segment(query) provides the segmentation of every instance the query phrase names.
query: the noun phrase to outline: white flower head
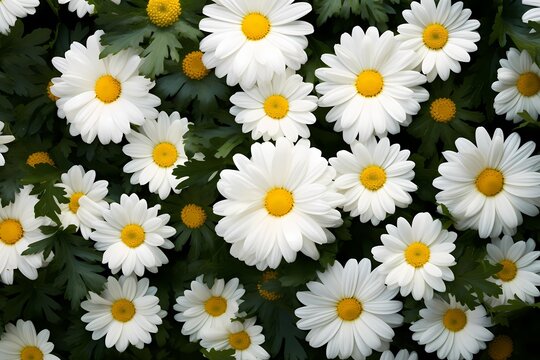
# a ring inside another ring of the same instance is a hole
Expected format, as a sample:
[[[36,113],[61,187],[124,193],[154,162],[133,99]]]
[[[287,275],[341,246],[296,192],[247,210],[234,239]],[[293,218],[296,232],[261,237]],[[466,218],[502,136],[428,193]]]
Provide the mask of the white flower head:
[[[51,353],[55,345],[48,341],[50,334],[49,330],[45,329],[37,333],[33,323],[29,321],[18,319],[15,325],[8,323],[5,328],[5,330],[0,339],[0,358],[3,360],[61,360]]]
[[[15,140],[15,137],[11,135],[2,135],[2,131],[4,127],[5,124],[1,121],[0,122],[0,166],[6,165],[5,164],[5,160],[2,154],[7,152],[9,148],[5,145]]]
[[[84,17],[87,14],[93,14],[94,12],[94,5],[89,3],[87,0],[58,0],[59,5],[60,4],[68,4],[68,10],[71,12],[76,12],[77,16],[80,18]]]
[[[540,22],[540,0],[522,0],[522,5],[527,5],[533,7],[525,12],[522,17],[522,21],[527,24],[529,21]]]
[[[403,349],[397,353],[395,357],[394,357],[393,353],[389,350],[384,351],[381,356],[379,360],[418,360],[418,356],[416,352],[414,351],[413,350],[410,354],[407,350]]]
[[[15,24],[18,18],[23,18],[29,15],[35,14],[36,10],[40,3],[40,0],[2,0],[0,3],[0,34],[8,35],[11,27]]]

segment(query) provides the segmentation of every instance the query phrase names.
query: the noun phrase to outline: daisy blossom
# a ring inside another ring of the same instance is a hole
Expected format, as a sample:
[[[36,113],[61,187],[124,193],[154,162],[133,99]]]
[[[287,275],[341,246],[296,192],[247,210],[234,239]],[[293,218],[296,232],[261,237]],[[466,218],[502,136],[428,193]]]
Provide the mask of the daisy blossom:
[[[383,352],[380,358],[380,360],[418,360],[418,356],[416,352],[415,351],[411,351],[410,355],[408,351],[403,349],[398,352],[394,358],[394,356],[390,350],[387,350]]]
[[[5,164],[5,160],[2,154],[7,152],[9,148],[5,145],[15,140],[15,137],[11,135],[2,135],[2,131],[4,127],[5,124],[1,121],[0,122],[0,166],[6,165]]]
[[[8,35],[11,27],[15,24],[18,18],[23,18],[29,15],[35,14],[36,10],[40,3],[40,0],[2,0],[0,3],[0,34]]]
[[[68,10],[71,12],[76,12],[77,16],[80,18],[84,17],[87,14],[93,14],[94,12],[94,5],[87,2],[89,1],[85,0],[58,0],[59,5],[60,4],[68,4]]]
[[[15,325],[8,323],[5,328],[5,330],[0,339],[0,358],[3,360],[61,360],[56,356],[51,354],[54,347],[52,343],[48,341],[50,334],[49,330],[45,329],[36,334],[34,324],[30,321],[25,321],[18,319]]]
[[[533,8],[528,10],[523,14],[522,19],[523,23],[528,23],[529,21],[540,22],[540,0],[522,0],[522,5],[527,5],[533,7]]]

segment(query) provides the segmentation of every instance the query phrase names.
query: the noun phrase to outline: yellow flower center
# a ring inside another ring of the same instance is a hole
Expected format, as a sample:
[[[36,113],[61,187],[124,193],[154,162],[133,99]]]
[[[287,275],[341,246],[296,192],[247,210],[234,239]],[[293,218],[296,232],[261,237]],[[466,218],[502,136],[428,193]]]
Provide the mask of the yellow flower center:
[[[69,206],[69,210],[73,213],[77,213],[78,210],[80,206],[79,201],[80,198],[85,195],[83,192],[74,192],[70,198]]]
[[[0,222],[0,241],[7,245],[14,245],[22,238],[24,233],[23,228],[21,224],[18,220],[11,219],[7,219]]]
[[[241,331],[239,332],[230,334],[228,339],[230,346],[236,350],[242,351],[250,347],[251,341],[249,334],[245,331]]]
[[[457,332],[463,329],[467,323],[467,317],[464,311],[458,308],[454,308],[446,311],[443,318],[443,325],[449,330],[453,332]]]
[[[345,298],[340,300],[337,304],[336,308],[337,312],[339,318],[346,321],[352,321],[358,318],[361,314],[363,310],[362,305],[356,298]]]
[[[404,254],[406,262],[410,265],[416,268],[422,267],[429,261],[430,257],[430,251],[429,247],[425,244],[420,242],[414,242],[409,245],[405,250]]]
[[[110,75],[103,75],[97,79],[95,85],[95,89],[96,97],[102,102],[107,104],[111,103],[115,101],[120,97],[121,91],[121,83],[117,79]]]
[[[178,158],[178,152],[176,147],[172,144],[168,142],[161,142],[155,146],[152,153],[153,161],[159,166],[163,168],[167,168],[172,166],[176,162]]]
[[[500,263],[504,267],[495,275],[502,281],[507,282],[512,280],[516,277],[517,273],[518,270],[516,264],[512,261],[507,259],[503,259]]]
[[[497,335],[488,345],[488,354],[492,360],[505,360],[509,358],[512,354],[513,350],[513,341],[509,336],[505,335]]]
[[[38,347],[34,346],[25,346],[21,351],[20,355],[20,359],[23,360],[41,360],[44,358],[43,353]]]
[[[60,98],[56,96],[51,92],[51,86],[53,85],[52,81],[49,81],[46,89],[47,95],[50,100],[54,102],[55,102]]]
[[[202,207],[198,205],[193,204],[185,205],[181,211],[181,219],[184,224],[187,228],[194,229],[200,228],[205,222],[207,217],[206,213]]]
[[[221,315],[226,312],[227,308],[227,300],[220,296],[213,296],[204,302],[204,307],[206,312],[210,315],[214,317],[217,317]]]
[[[267,36],[270,31],[271,25],[269,20],[266,16],[259,13],[254,12],[246,15],[243,19],[241,26],[242,31],[248,40],[256,41],[262,39]]]
[[[294,201],[293,194],[289,191],[283,188],[275,188],[267,192],[264,202],[264,205],[269,214],[274,216],[279,217],[283,216],[289,213],[292,209],[294,205]]]
[[[363,169],[360,175],[360,181],[365,188],[372,191],[376,191],[383,187],[386,181],[386,174],[384,170],[379,166],[375,165],[371,165]]]
[[[277,279],[278,275],[277,271],[268,270],[262,273],[261,281],[257,284],[257,289],[261,297],[269,301],[273,301],[277,300],[281,298],[281,294],[277,292],[271,291],[264,289],[264,283],[265,283],[271,280]]]
[[[134,305],[130,300],[124,299],[119,299],[114,302],[111,309],[112,317],[116,320],[122,322],[127,322],[131,320],[134,316],[136,312],[136,309]]]
[[[374,97],[378,95],[382,91],[384,84],[384,80],[382,76],[378,71],[374,70],[363,70],[357,77],[355,85],[358,93],[365,97]]]
[[[264,103],[264,110],[266,114],[270,117],[274,119],[279,120],[285,117],[289,110],[289,103],[287,99],[281,95],[272,95],[267,98]]]
[[[432,50],[439,50],[443,48],[446,44],[448,40],[449,34],[448,30],[442,25],[437,23],[434,23],[429,25],[424,29],[423,34],[423,41],[426,47]]]
[[[446,123],[452,120],[456,113],[456,107],[455,102],[448,98],[438,98],[431,103],[430,108],[430,114],[433,119],[437,122],[442,123]]]
[[[479,192],[489,197],[496,195],[503,190],[504,180],[503,174],[499,170],[490,168],[486,168],[478,175],[475,181],[476,186]]]
[[[127,246],[131,248],[135,248],[139,246],[144,242],[145,238],[145,234],[144,230],[140,225],[136,224],[128,224],[122,229],[121,234],[121,239]]]
[[[527,72],[520,75],[517,81],[516,86],[519,92],[524,96],[529,97],[537,94],[540,90],[540,77],[535,73],[531,72]]]
[[[34,167],[39,164],[48,164],[52,166],[54,166],[55,165],[48,152],[40,151],[39,152],[35,152],[29,155],[26,161],[26,164],[32,167]]]
[[[147,6],[146,11],[149,18],[150,22],[159,27],[167,27],[173,24],[178,20],[181,13],[181,5],[179,0],[149,0]]]
[[[185,75],[189,78],[193,80],[201,80],[209,74],[209,69],[206,68],[202,60],[203,55],[202,51],[192,51],[185,56],[182,62],[182,70]]]

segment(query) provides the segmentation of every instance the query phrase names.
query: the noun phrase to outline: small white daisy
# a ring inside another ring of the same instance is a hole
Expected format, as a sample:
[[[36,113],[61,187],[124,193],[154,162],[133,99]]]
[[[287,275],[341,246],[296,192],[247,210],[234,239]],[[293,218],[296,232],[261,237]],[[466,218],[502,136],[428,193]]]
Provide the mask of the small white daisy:
[[[81,307],[87,311],[80,319],[87,324],[85,329],[92,332],[92,339],[97,340],[105,336],[105,344],[108,349],[114,346],[120,352],[124,352],[129,344],[141,349],[152,340],[150,334],[158,332],[157,325],[161,324],[167,313],[159,306],[159,298],[155,296],[158,288],[149,285],[149,280],[145,278],[137,280],[135,276],[124,277],[120,276],[119,280],[109,275],[103,292],[98,295],[90,290],[88,299],[81,303]]]
[[[303,330],[309,330],[306,339],[312,347],[317,348],[326,344],[326,357],[333,358],[339,356],[340,360],[350,357],[356,360],[363,359],[371,354],[372,350],[381,351],[385,349],[394,336],[393,327],[397,327],[402,323],[403,317],[397,313],[402,309],[402,303],[397,300],[392,300],[397,293],[397,289],[391,290],[386,287],[383,276],[375,269],[372,273],[370,261],[364,258],[359,262],[354,259],[349,259],[344,267],[337,261],[323,272],[318,272],[319,281],[312,281],[307,284],[309,291],[298,292],[297,297],[304,306],[295,310],[295,315],[300,318],[296,325]]]
[[[485,308],[481,305],[472,310],[456,301],[453,296],[449,294],[450,304],[439,298],[425,301],[426,308],[420,310],[421,319],[413,323],[410,328],[413,333],[412,338],[421,345],[425,345],[425,352],[430,353],[437,351],[439,359],[457,360],[464,359],[472,359],[473,355],[486,348],[486,342],[492,340],[494,336],[487,328],[491,325],[491,321],[486,312]]]
[[[171,217],[167,214],[158,215],[161,205],[155,205],[149,209],[145,199],[139,199],[136,194],[127,195],[122,193],[119,203],[112,203],[109,209],[103,211],[103,220],[95,221],[92,226],[95,230],[90,236],[92,240],[96,241],[95,246],[97,250],[104,251],[102,263],[108,265],[114,275],[121,270],[123,274],[127,276],[134,273],[141,277],[146,269],[153,273],[157,273],[157,268],[168,263],[168,259],[160,248],[169,249],[175,247],[168,238],[175,234],[175,228],[166,225]]]
[[[8,35],[11,27],[15,24],[18,18],[23,18],[29,15],[35,14],[36,10],[40,3],[40,0],[2,0],[0,3],[0,34]]]
[[[63,75],[52,79],[51,93],[59,98],[56,102],[59,118],[65,118],[70,126],[69,131],[72,136],[81,135],[82,140],[87,143],[92,143],[97,136],[101,144],[107,144],[111,141],[118,143],[122,140],[123,136],[131,131],[130,124],[141,125],[148,119],[155,119],[158,113],[155,107],[159,106],[161,102],[159,98],[148,91],[154,87],[154,82],[140,75],[138,70],[142,60],[132,49],[123,50],[116,54],[100,59],[100,54],[103,48],[99,41],[104,32],[99,30],[87,39],[86,47],[76,41],[72,43],[64,58],[60,57],[53,58],[52,62],[55,67]]]
[[[351,147],[352,153],[345,150],[338,151],[337,157],[329,159],[329,163],[335,169],[337,174],[334,185],[337,190],[344,195],[343,209],[350,212],[352,216],[360,216],[360,221],[364,223],[370,221],[374,225],[378,225],[380,221],[384,220],[387,214],[394,214],[396,207],[404,208],[413,202],[409,192],[417,191],[417,186],[411,181],[414,176],[414,161],[407,160],[410,154],[409,150],[400,150],[400,144],[390,145],[388,138],[383,138],[377,143],[373,137],[366,145],[359,142],[352,142]]]
[[[179,312],[173,317],[180,322],[185,322],[181,329],[182,335],[190,335],[190,341],[195,342],[201,338],[209,329],[225,329],[226,325],[230,323],[231,319],[235,317],[242,302],[241,298],[245,292],[244,288],[239,283],[238,278],[234,278],[225,283],[224,279],[216,279],[210,289],[203,281],[203,275],[199,275],[195,280],[191,282],[191,289],[185,291],[183,296],[179,296],[176,300],[177,304],[174,305],[174,309]]]
[[[522,0],[522,5],[527,5],[533,7],[533,8],[528,10],[523,14],[522,19],[523,23],[528,23],[529,21],[540,22],[540,0]]]
[[[398,38],[402,43],[404,48],[414,50],[421,65],[422,72],[427,75],[427,80],[431,82],[438,76],[443,80],[447,80],[451,71],[457,73],[461,71],[460,62],[471,62],[469,53],[477,50],[476,42],[480,41],[480,34],[475,31],[480,25],[479,20],[468,20],[472,13],[470,9],[463,9],[463,2],[459,1],[452,4],[450,0],[440,0],[436,6],[434,0],[422,0],[419,2],[411,2],[411,10],[404,10],[402,14],[407,23],[398,26]]]
[[[540,69],[526,50],[520,52],[514,48],[510,48],[506,54],[508,59],[501,59],[500,64],[502,67],[497,70],[497,81],[492,84],[492,89],[498,93],[494,101],[494,107],[496,114],[501,115],[506,114],[505,119],[517,123],[523,120],[517,113],[527,111],[532,118],[536,119],[540,111]]]
[[[7,144],[15,140],[15,137],[11,135],[2,135],[2,131],[4,127],[5,124],[1,121],[0,122],[0,166],[6,165],[5,164],[5,160],[2,154],[8,152],[8,147],[4,144]]]
[[[274,76],[271,82],[265,82],[259,83],[250,89],[242,89],[245,91],[235,93],[229,100],[235,105],[230,109],[230,113],[235,116],[235,121],[242,125],[242,131],[246,133],[251,132],[252,139],[256,140],[262,137],[264,141],[275,140],[279,137],[284,136],[295,143],[299,137],[309,138],[310,132],[307,125],[315,123],[316,119],[312,113],[317,107],[317,96],[309,95],[313,89],[313,84],[305,83],[300,75],[288,71]]]
[[[495,238],[491,239],[492,244],[487,244],[487,260],[493,264],[500,264],[504,267],[496,274],[495,278],[488,279],[502,287],[502,294],[495,298],[490,297],[486,299],[492,306],[507,304],[509,299],[519,298],[525,302],[532,304],[535,297],[540,296],[540,292],[536,286],[540,286],[540,260],[536,260],[540,255],[540,251],[534,251],[535,247],[535,241],[531,239],[514,243],[510,236],[504,236],[502,240]]]
[[[228,85],[232,86],[239,83],[245,89],[251,88],[257,81],[269,82],[274,74],[283,73],[287,67],[297,71],[307,60],[307,55],[304,50],[307,46],[308,42],[305,35],[311,34],[314,30],[312,25],[306,22],[297,20],[312,11],[312,6],[305,2],[297,2],[293,4],[292,0],[252,1],[248,3],[242,0],[213,0],[215,4],[206,5],[203,9],[203,14],[207,16],[200,21],[199,26],[200,30],[211,33],[200,41],[200,50],[204,52],[203,61],[208,69],[215,68],[215,75],[220,78],[227,76],[226,80]]]
[[[0,339],[0,358],[3,360],[61,360],[51,353],[55,345],[48,341],[50,334],[49,330],[45,329],[37,333],[32,321],[25,321],[18,319],[15,326],[11,323],[6,324],[5,330]]]
[[[381,356],[379,360],[418,360],[418,356],[416,352],[414,351],[413,351],[409,354],[410,353],[406,350],[402,349],[397,353],[395,357],[394,357],[393,353],[389,350],[384,351]]]
[[[343,33],[339,44],[334,45],[335,55],[323,54],[321,60],[330,67],[316,69],[315,74],[322,82],[315,87],[322,96],[319,100],[319,106],[332,108],[325,117],[328,122],[335,123],[334,130],[343,132],[344,139],[348,144],[357,138],[363,143],[375,134],[380,137],[400,132],[400,126],[407,126],[420,109],[419,102],[426,101],[430,94],[419,85],[426,83],[426,77],[413,69],[415,65],[415,52],[401,48],[393,33],[389,30],[380,35],[376,27],[369,27],[365,32],[357,25],[352,29],[352,34]]]
[[[476,131],[476,145],[464,138],[457,138],[456,143],[457,151],[444,151],[443,155],[447,161],[439,165],[438,171],[442,175],[433,181],[433,186],[441,190],[436,196],[437,203],[445,204],[456,221],[456,228],[460,230],[472,228],[478,230],[481,238],[496,237],[502,232],[512,236],[523,221],[522,213],[531,216],[539,214],[540,197],[540,155],[531,156],[535,148],[535,143],[530,141],[520,146],[521,139],[517,133],[512,133],[505,141],[502,129],[496,129],[492,139],[484,127],[478,127]]]
[[[94,12],[94,5],[87,2],[89,1],[85,0],[58,0],[59,5],[60,4],[68,4],[68,10],[71,12],[76,12],[78,17],[81,18],[85,16],[83,15],[89,14],[93,14]]]

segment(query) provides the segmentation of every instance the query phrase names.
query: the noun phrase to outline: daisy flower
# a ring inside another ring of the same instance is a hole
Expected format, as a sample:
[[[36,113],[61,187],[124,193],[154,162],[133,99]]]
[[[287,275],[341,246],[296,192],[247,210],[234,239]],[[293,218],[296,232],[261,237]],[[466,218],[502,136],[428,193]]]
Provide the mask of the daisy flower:
[[[505,119],[517,123],[523,120],[517,113],[527,111],[532,118],[536,119],[540,111],[540,69],[526,50],[520,51],[514,48],[510,48],[506,54],[508,59],[501,59],[500,64],[502,67],[497,70],[497,81],[492,84],[492,89],[498,93],[494,101],[494,107],[496,114],[501,115],[506,114]]]
[[[533,217],[539,213],[540,199],[540,155],[531,156],[535,148],[535,142],[529,141],[520,147],[520,136],[513,132],[505,141],[502,129],[497,129],[491,139],[485,128],[479,126],[476,130],[476,145],[463,137],[456,140],[457,151],[444,151],[443,155],[447,161],[439,165],[438,171],[442,175],[433,181],[433,186],[441,190],[436,196],[437,203],[445,204],[456,221],[455,225],[458,230],[477,229],[482,238],[498,236],[502,232],[509,235],[514,234],[518,225],[523,222],[522,213]]]
[[[1,121],[0,122],[0,166],[6,165],[5,164],[5,160],[2,154],[7,152],[9,148],[5,145],[15,140],[15,137],[11,135],[2,135],[2,131],[4,127],[5,124]]]
[[[4,360],[61,360],[51,353],[54,347],[52,343],[48,341],[50,334],[49,330],[45,329],[37,333],[32,321],[25,321],[18,319],[15,325],[8,323],[5,328],[5,330],[0,339],[0,357]]]
[[[473,355],[486,348],[486,342],[492,340],[494,336],[487,328],[491,325],[491,319],[487,316],[485,308],[481,305],[472,310],[456,301],[453,295],[449,295],[450,304],[438,298],[425,301],[426,308],[420,310],[421,319],[413,323],[409,328],[413,333],[412,338],[421,345],[425,345],[425,352],[430,353],[437,351],[438,359],[458,360],[463,358],[472,359]]]
[[[513,341],[509,336],[505,335],[498,335],[488,344],[487,351],[490,358],[494,360],[506,360],[511,357],[513,350]]]
[[[32,280],[37,279],[38,275],[37,269],[44,265],[44,261],[43,252],[26,255],[21,254],[28,249],[29,245],[44,239],[48,237],[41,232],[40,227],[46,225],[51,225],[51,220],[45,217],[35,217],[34,208],[38,201],[37,195],[29,195],[33,187],[26,185],[15,197],[14,202],[8,204],[7,206],[0,208],[0,278],[3,283],[8,284],[13,284],[14,269],[19,269],[24,276]]]
[[[443,229],[440,220],[434,220],[429,213],[418,213],[410,224],[401,216],[397,221],[397,227],[390,224],[386,226],[387,233],[381,236],[382,246],[374,246],[371,251],[375,260],[382,263],[378,268],[385,277],[385,283],[391,288],[399,287],[402,297],[411,294],[415,300],[423,299],[428,300],[433,298],[433,290],[444,292],[446,288],[444,281],[454,281],[454,276],[449,267],[455,265],[455,258],[450,254],[455,248],[454,243],[458,234]]]
[[[328,160],[337,173],[334,185],[337,190],[344,195],[345,199],[342,205],[345,211],[350,211],[351,216],[360,216],[360,221],[364,223],[370,221],[374,225],[378,225],[380,221],[384,220],[387,214],[393,214],[396,207],[406,208],[412,201],[412,197],[408,193],[417,190],[417,186],[411,181],[414,176],[414,161],[407,160],[410,154],[409,150],[400,150],[400,144],[390,145],[388,138],[383,138],[378,142],[373,138],[365,145],[359,142],[352,142],[351,147],[352,153],[345,150],[338,151],[337,156]]]
[[[397,313],[402,309],[402,302],[393,299],[398,289],[391,290],[386,287],[382,275],[376,270],[372,272],[370,261],[365,258],[359,262],[354,259],[349,259],[344,267],[337,261],[323,272],[318,272],[319,281],[310,281],[307,285],[309,291],[298,292],[297,297],[304,306],[295,310],[295,315],[300,318],[296,325],[303,330],[309,330],[306,339],[312,347],[317,348],[327,344],[326,353],[327,358],[334,358],[338,356],[342,359],[351,357],[356,360],[363,359],[371,354],[372,350],[381,351],[385,349],[394,336],[392,328],[398,326],[402,323],[403,317]]]
[[[184,150],[184,136],[188,131],[188,118],[180,118],[179,113],[175,111],[169,117],[163,110],[159,115],[157,120],[147,120],[141,127],[139,132],[133,131],[125,137],[130,144],[123,146],[122,151],[133,159],[124,166],[123,171],[127,173],[133,173],[130,180],[131,184],[148,185],[150,192],[159,194],[161,199],[167,198],[172,190],[176,194],[181,192],[175,187],[187,177],[177,178],[173,175],[173,169],[178,165],[182,165],[189,160]]]
[[[323,54],[321,60],[330,67],[316,69],[315,74],[322,82],[315,87],[322,96],[319,100],[319,106],[332,108],[325,117],[328,122],[335,123],[334,130],[343,132],[344,139],[348,144],[357,138],[363,143],[375,134],[380,137],[400,132],[400,126],[407,126],[413,117],[420,109],[419,103],[428,99],[429,93],[419,85],[426,83],[426,77],[411,68],[416,65],[414,51],[402,49],[391,30],[380,35],[376,27],[369,27],[365,33],[360,26],[355,26],[351,35],[345,33],[341,36],[340,43],[334,46],[335,54]]]
[[[71,12],[76,12],[78,17],[81,18],[85,16],[87,14],[93,14],[94,12],[94,5],[87,2],[89,1],[85,0],[58,0],[59,5],[60,4],[68,4],[68,10]]]
[[[103,48],[99,41],[104,32],[99,30],[88,38],[85,46],[77,42],[72,43],[64,58],[60,57],[53,58],[52,62],[56,69],[62,73],[61,77],[52,78],[51,92],[60,99],[56,101],[59,118],[65,118],[70,126],[69,131],[72,136],[80,135],[85,143],[92,143],[97,136],[101,144],[107,144],[111,142],[118,143],[122,140],[123,136],[131,131],[130,124],[141,125],[148,119],[153,120],[159,115],[155,108],[162,103],[158,97],[148,92],[155,86],[152,81],[139,75],[138,70],[142,59],[132,50],[123,50],[116,54],[100,59],[100,54]]]
[[[332,180],[335,175],[334,169],[330,167],[319,149],[311,148],[308,140],[300,139],[295,146],[289,139],[282,137],[277,139],[275,145],[269,142],[253,144],[251,148],[252,159],[240,154],[233,155],[233,160],[238,170],[227,169],[221,172],[217,187],[225,199],[215,204],[213,208],[214,213],[223,217],[215,227],[216,233],[232,245],[230,251],[233,256],[251,265],[256,265],[259,270],[278,267],[283,257],[289,263],[295,261],[298,250],[315,260],[320,257],[316,245],[334,241],[336,237],[326,228],[340,226],[342,222],[340,212],[334,208],[340,205],[343,197],[332,188]]]
[[[418,360],[418,356],[416,352],[415,351],[411,351],[410,355],[408,351],[403,349],[398,352],[394,358],[394,356],[390,350],[387,350],[383,352],[380,358],[380,360]]]
[[[461,71],[460,62],[471,62],[469,53],[477,50],[475,43],[480,40],[480,35],[475,30],[480,26],[480,22],[476,20],[469,20],[471,9],[463,9],[463,2],[459,1],[453,4],[448,0],[440,0],[436,6],[434,0],[422,0],[419,2],[411,2],[411,10],[404,10],[402,14],[407,23],[399,25],[397,29],[399,34],[397,38],[402,42],[403,48],[414,50],[421,65],[422,72],[427,75],[427,80],[431,82],[438,76],[443,80],[447,80],[451,71],[457,73]]]
[[[199,275],[195,280],[191,282],[191,289],[184,292],[184,295],[178,297],[174,309],[179,312],[173,317],[180,322],[184,322],[181,331],[183,335],[190,335],[190,342],[195,342],[201,338],[209,329],[224,329],[236,315],[242,301],[241,298],[245,292],[237,277],[226,282],[222,279],[216,279],[210,289],[203,281],[203,275]]]
[[[533,7],[533,8],[528,10],[523,14],[522,19],[523,23],[528,23],[529,21],[540,22],[540,0],[522,0],[522,5],[527,5]]]
[[[162,310],[159,304],[159,298],[155,296],[158,288],[149,285],[149,280],[145,278],[137,280],[135,276],[120,276],[119,280],[109,275],[104,290],[100,295],[90,291],[87,299],[81,303],[81,307],[87,311],[80,319],[87,324],[85,329],[92,332],[92,339],[97,340],[105,336],[105,344],[108,349],[114,346],[120,352],[125,351],[129,343],[140,349],[151,342],[151,333],[158,332],[157,325],[161,324],[163,319],[166,315],[166,311]]]
[[[65,197],[69,199],[69,203],[59,203],[60,211],[59,218],[64,228],[73,224],[80,230],[83,237],[88,240],[91,232],[92,224],[98,220],[101,220],[103,211],[108,209],[108,204],[104,199],[108,193],[108,182],[104,180],[95,181],[96,173],[93,169],[87,172],[79,165],[74,165],[65,173],[61,175],[61,183],[55,185],[62,188],[66,193]],[[81,199],[86,197],[86,201]]]
[[[169,249],[175,247],[168,238],[175,234],[175,229],[166,225],[171,217],[167,214],[158,215],[161,205],[155,205],[149,209],[145,199],[140,200],[136,194],[127,195],[122,193],[120,204],[112,203],[109,208],[103,211],[103,220],[97,220],[92,226],[95,230],[90,236],[92,240],[96,241],[95,246],[97,250],[104,251],[102,263],[107,264],[114,275],[121,269],[124,276],[134,273],[141,277],[146,269],[153,273],[157,273],[157,267],[168,263],[168,259],[160,248]]]
[[[540,296],[540,292],[536,286],[540,286],[540,260],[536,260],[540,255],[540,251],[534,251],[535,247],[535,241],[531,239],[514,243],[510,236],[503,236],[502,240],[495,238],[491,238],[491,244],[486,244],[487,254],[486,259],[493,264],[500,264],[504,267],[496,274],[495,278],[487,279],[502,287],[502,294],[495,298],[491,297],[486,300],[493,306],[507,304],[509,300],[517,297],[525,302],[530,304],[534,303],[534,297]]]
[[[36,10],[40,3],[40,0],[2,0],[0,3],[0,34],[8,35],[11,27],[15,24],[18,18],[23,18],[29,15],[35,14]]]
[[[251,132],[252,139],[256,140],[262,137],[264,141],[275,140],[279,137],[284,136],[295,143],[299,137],[309,138],[310,132],[307,125],[315,123],[316,119],[312,113],[317,107],[317,96],[309,95],[313,89],[313,84],[305,83],[300,75],[288,71],[277,75],[269,82],[259,83],[252,88],[234,94],[230,100],[235,106],[230,109],[230,113],[235,116],[235,121],[242,125],[242,131],[246,133]]]
[[[236,360],[262,360],[271,358],[268,352],[260,345],[264,343],[265,339],[264,335],[261,333],[263,329],[261,325],[255,325],[256,317],[245,319],[243,323],[239,321],[234,321],[230,322],[223,327],[210,328],[205,334],[201,342],[201,346],[207,349],[214,349],[218,350],[233,349],[235,350],[234,356]]]
[[[216,76],[220,78],[227,76],[226,81],[229,86],[239,84],[245,89],[249,89],[258,81],[269,82],[274,74],[283,73],[287,67],[297,71],[307,60],[307,55],[304,50],[307,46],[308,42],[305,35],[311,34],[314,30],[312,25],[306,22],[297,20],[312,10],[311,4],[304,2],[299,2],[292,4],[293,0],[277,1],[279,0],[248,2],[237,0],[213,0],[214,4],[206,5],[203,9],[203,13],[207,18],[202,19],[199,25],[200,30],[211,33],[200,42],[200,50],[204,52],[203,61],[206,67],[210,69],[215,68]]]

